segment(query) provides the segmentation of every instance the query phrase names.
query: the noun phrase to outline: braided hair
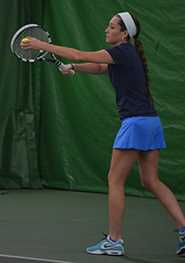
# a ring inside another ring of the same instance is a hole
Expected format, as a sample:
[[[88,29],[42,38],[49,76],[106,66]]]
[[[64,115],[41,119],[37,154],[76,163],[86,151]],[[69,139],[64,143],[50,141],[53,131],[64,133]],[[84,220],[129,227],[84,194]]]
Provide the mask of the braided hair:
[[[151,107],[153,103],[151,95],[149,88],[149,82],[151,82],[150,78],[149,77],[149,72],[146,58],[143,50],[143,46],[142,43],[139,38],[140,30],[140,24],[137,18],[133,14],[129,13],[134,21],[134,22],[136,26],[137,31],[135,36],[134,37],[134,46],[141,59],[145,74],[146,82],[146,84],[148,88],[148,100]],[[127,30],[127,29],[122,19],[119,19],[121,20],[117,23],[120,25],[120,30],[123,31]],[[126,39],[129,43],[130,40],[130,36],[128,35]],[[118,15],[117,15],[118,17],[120,16]]]

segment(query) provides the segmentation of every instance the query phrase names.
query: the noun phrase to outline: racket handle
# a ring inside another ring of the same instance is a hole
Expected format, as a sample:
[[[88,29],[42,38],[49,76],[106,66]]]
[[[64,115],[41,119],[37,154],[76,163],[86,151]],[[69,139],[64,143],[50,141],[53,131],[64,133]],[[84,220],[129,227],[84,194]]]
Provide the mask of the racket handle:
[[[67,66],[65,66],[62,62],[59,66],[59,68],[60,68],[65,71],[69,71],[68,70]],[[71,70],[68,72],[72,72],[72,76],[71,74],[72,77],[75,73],[75,71],[74,70]]]

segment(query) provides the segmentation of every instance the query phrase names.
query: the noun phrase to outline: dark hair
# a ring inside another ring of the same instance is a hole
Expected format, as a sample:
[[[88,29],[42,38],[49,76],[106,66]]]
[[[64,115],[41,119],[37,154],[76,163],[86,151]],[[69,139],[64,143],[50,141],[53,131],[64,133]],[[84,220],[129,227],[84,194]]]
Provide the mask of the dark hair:
[[[146,82],[148,89],[148,100],[150,105],[152,106],[153,103],[152,100],[151,94],[149,88],[149,82],[151,82],[149,76],[149,72],[146,58],[144,53],[143,48],[142,42],[138,39],[140,32],[140,24],[136,16],[135,16],[131,13],[129,13],[133,19],[136,26],[137,31],[135,36],[134,37],[134,46],[140,57],[142,62],[145,74]],[[121,16],[117,15],[120,19],[118,23],[120,26],[120,30],[123,31],[127,30],[127,29],[123,21],[120,17]],[[130,36],[128,35],[126,39],[129,43],[130,39]]]

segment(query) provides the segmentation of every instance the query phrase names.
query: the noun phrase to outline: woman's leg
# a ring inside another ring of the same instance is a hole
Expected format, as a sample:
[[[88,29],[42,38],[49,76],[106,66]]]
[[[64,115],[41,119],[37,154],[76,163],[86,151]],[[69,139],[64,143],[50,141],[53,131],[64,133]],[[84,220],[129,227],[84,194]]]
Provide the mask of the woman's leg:
[[[110,223],[109,236],[114,240],[119,240],[121,237],[122,221],[125,209],[125,204],[124,185],[126,181],[128,175],[132,167],[138,158],[139,152],[138,150],[130,149],[113,149],[113,150],[110,169],[108,177],[109,183],[109,225]]]
[[[158,168],[159,154],[159,150],[150,150],[152,151],[140,152],[140,153],[138,157],[138,162],[140,173],[141,180],[143,187],[153,193],[155,197],[159,200],[164,207],[172,217],[175,221],[179,229],[180,228],[184,226],[185,226],[185,218],[181,209],[174,195],[169,188],[160,181],[158,177]]]

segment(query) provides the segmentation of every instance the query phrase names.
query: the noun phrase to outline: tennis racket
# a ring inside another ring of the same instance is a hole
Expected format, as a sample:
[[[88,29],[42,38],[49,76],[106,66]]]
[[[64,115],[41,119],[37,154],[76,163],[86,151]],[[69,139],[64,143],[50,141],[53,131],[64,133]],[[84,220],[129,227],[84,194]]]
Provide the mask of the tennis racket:
[[[20,45],[23,38],[30,37],[36,38],[37,39],[43,42],[51,43],[51,38],[49,34],[45,29],[40,26],[36,24],[29,24],[22,27],[16,32],[12,38],[11,43],[11,50],[14,55],[18,58],[25,62],[33,62],[46,61],[54,63],[56,66],[66,71],[68,70],[67,66],[66,66],[55,57],[54,54],[50,53],[51,57],[51,59],[45,57],[48,53],[47,51],[39,50],[26,50],[22,49]],[[71,75],[74,75],[75,71],[71,70],[73,74]]]

